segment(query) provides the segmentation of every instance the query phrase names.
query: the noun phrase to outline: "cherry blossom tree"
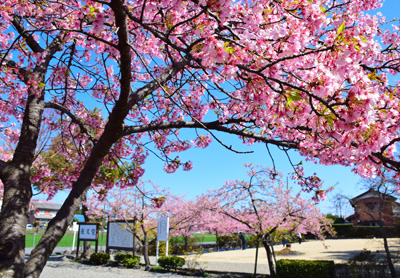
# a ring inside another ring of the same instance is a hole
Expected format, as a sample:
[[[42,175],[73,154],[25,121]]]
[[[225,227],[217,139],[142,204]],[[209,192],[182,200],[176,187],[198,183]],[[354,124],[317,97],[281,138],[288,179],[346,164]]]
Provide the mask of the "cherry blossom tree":
[[[139,240],[141,244],[146,267],[150,269],[149,248],[149,242],[156,240],[157,224],[159,216],[170,216],[170,208],[177,204],[183,203],[182,198],[173,195],[166,189],[160,189],[160,187],[150,181],[146,182],[140,181],[135,187],[126,187],[119,190],[112,190],[108,192],[106,198],[104,192],[100,195],[96,194],[88,199],[87,205],[90,217],[95,218],[111,216],[118,219],[127,221],[126,229],[133,233],[134,237]],[[133,221],[133,225],[130,225],[128,221]]]
[[[249,169],[248,171],[249,181],[228,181],[224,186],[219,189],[210,191],[210,198],[217,198],[220,202],[220,207],[211,210],[217,210],[219,213],[229,217],[247,227],[250,232],[257,235],[257,239],[260,239],[266,251],[271,276],[275,278],[274,262],[272,256],[271,244],[267,242],[271,240],[271,234],[277,231],[285,233],[311,233],[323,240],[325,233],[332,233],[329,220],[326,220],[314,203],[301,197],[300,193],[293,195],[292,191],[283,184],[279,173],[272,169],[266,169],[263,167],[256,167],[250,164],[245,166]]]
[[[0,176],[4,189],[0,225],[0,269],[15,277],[38,277],[52,251],[63,235],[90,188],[106,193],[116,184],[110,180],[96,185],[96,180],[109,176],[111,171],[126,162],[131,174],[117,182],[117,187],[136,184],[144,171],[142,166],[150,151],[166,161],[165,171],[171,173],[180,167],[189,171],[193,166],[190,161],[181,161],[177,153],[193,147],[205,148],[213,139],[233,151],[237,150],[223,142],[215,131],[240,136],[246,144],[260,142],[286,149],[293,148],[315,162],[353,166],[356,172],[364,176],[378,174],[382,165],[400,174],[400,163],[395,153],[398,139],[398,84],[389,85],[387,77],[398,73],[399,40],[397,24],[390,30],[383,30],[384,18],[364,13],[381,5],[381,0],[312,0],[287,1],[265,0],[259,1],[165,0],[127,1],[121,0],[95,1],[32,1],[6,0],[0,7],[0,116],[3,145],[12,149],[1,153]],[[56,217],[50,222],[44,235],[26,263],[24,259],[24,238],[33,182],[41,181],[51,196],[58,189],[41,177],[55,174],[41,167],[40,160],[35,160],[41,127],[72,138],[83,152],[77,157],[66,149],[59,149],[72,165],[67,175],[57,174],[70,193]],[[179,136],[182,129],[194,130],[193,137]],[[36,163],[36,169],[44,169],[32,175],[32,167]],[[314,177],[303,182],[317,185]],[[53,110],[55,116],[50,116],[44,110]],[[91,113],[94,106],[99,107],[98,113]],[[318,194],[320,189],[310,186]]]
[[[183,200],[178,203],[169,204],[168,208],[170,212],[170,232],[171,236],[182,236],[184,240],[184,247],[183,247],[186,252],[189,251],[189,238],[193,238],[193,232],[201,231],[203,228],[205,219],[203,217],[203,212],[196,201],[192,200]]]
[[[203,230],[215,235],[216,237],[217,248],[219,251],[219,237],[220,235],[237,233],[242,232],[248,233],[249,231],[247,226],[226,215],[219,212],[221,204],[219,199],[211,197],[205,194],[203,194],[197,198],[197,202],[201,208],[201,217],[203,221]]]

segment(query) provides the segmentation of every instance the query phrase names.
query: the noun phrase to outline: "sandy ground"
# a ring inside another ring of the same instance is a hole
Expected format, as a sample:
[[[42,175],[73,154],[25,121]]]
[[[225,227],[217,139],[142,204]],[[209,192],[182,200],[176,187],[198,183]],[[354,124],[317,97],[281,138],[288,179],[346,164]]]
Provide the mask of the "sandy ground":
[[[351,257],[365,249],[369,250],[380,256],[384,256],[383,239],[331,239],[323,241],[313,240],[300,243],[292,243],[291,250],[303,253],[299,255],[283,256],[276,256],[277,260],[285,258],[292,259],[323,260],[332,260],[337,263],[347,261]],[[230,271],[247,272],[251,273],[254,271],[256,250],[255,248],[250,248],[252,249],[217,252],[205,253],[197,259],[205,269],[214,270],[214,266],[220,268],[217,270]],[[259,248],[257,269],[257,273],[269,273],[267,264],[265,248]],[[393,253],[400,250],[400,239],[389,239],[389,246]],[[282,245],[274,246],[275,251],[283,249]]]
[[[291,247],[293,251],[301,252],[301,255],[283,256],[276,256],[277,260],[284,258],[295,259],[322,260],[333,260],[337,263],[347,261],[352,256],[359,253],[364,249],[369,250],[383,257],[384,255],[382,239],[333,239],[322,241],[313,240],[304,242],[301,244],[293,243]],[[152,277],[181,277],[178,275],[165,273],[161,274],[129,269],[124,269],[102,266],[91,266],[65,261],[58,261],[59,255],[52,258],[47,264],[40,278],[69,278],[74,277],[89,278],[93,277],[100,278],[109,278],[116,277],[120,278],[131,277],[139,277],[143,278]],[[202,268],[206,271],[234,272],[249,273],[254,273],[255,269],[255,262],[256,248],[252,248],[244,250],[225,251],[206,253],[200,256],[194,255],[185,257],[187,264],[193,264],[198,263],[196,269]],[[263,248],[259,248],[257,268],[255,273],[262,274],[269,274],[265,251]],[[389,246],[393,253],[399,254],[400,248],[400,239],[389,239]],[[275,251],[281,250],[283,246],[274,246]],[[151,257],[151,262],[155,265],[155,257]],[[400,266],[399,262],[396,266]]]

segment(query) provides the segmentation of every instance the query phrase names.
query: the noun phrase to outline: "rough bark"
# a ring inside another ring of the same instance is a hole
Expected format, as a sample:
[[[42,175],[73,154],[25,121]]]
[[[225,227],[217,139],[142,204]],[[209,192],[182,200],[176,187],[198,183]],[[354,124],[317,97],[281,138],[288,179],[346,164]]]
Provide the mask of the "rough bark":
[[[43,98],[37,98],[32,95],[27,100],[18,146],[15,151],[13,159],[10,163],[4,163],[0,173],[0,177],[4,185],[4,190],[3,203],[0,218],[0,256],[0,273],[6,272],[13,277],[22,277],[25,264],[25,235],[26,225],[29,213],[29,205],[32,194],[31,183],[31,176],[30,172],[34,157],[35,150],[40,128],[41,118],[43,112],[44,106]]]
[[[22,277],[24,266],[25,268],[25,232],[29,210],[29,204],[32,194],[29,174],[17,168],[9,166],[7,178],[2,179],[5,188],[4,192],[3,203],[0,219],[0,249],[0,273],[7,272],[10,277]]]
[[[25,235],[26,225],[28,217],[30,200],[32,195],[31,180],[31,169],[35,156],[35,152],[40,130],[42,116],[44,108],[44,95],[38,96],[28,88],[28,95],[21,127],[20,137],[11,162],[1,162],[0,178],[4,185],[4,192],[2,210],[0,216],[0,253],[0,273],[5,272],[12,277],[23,277],[25,262]],[[44,57],[43,62],[37,65],[29,75],[25,68],[17,68],[15,61],[10,61],[6,64],[20,73],[21,81],[27,84],[32,80],[44,82],[46,74],[50,61],[56,52],[60,50],[60,46],[62,42],[62,33],[55,37],[46,49],[39,47],[31,33],[26,32],[18,17],[14,17],[13,24],[17,31],[22,34],[26,41],[28,46],[35,52],[41,52]]]

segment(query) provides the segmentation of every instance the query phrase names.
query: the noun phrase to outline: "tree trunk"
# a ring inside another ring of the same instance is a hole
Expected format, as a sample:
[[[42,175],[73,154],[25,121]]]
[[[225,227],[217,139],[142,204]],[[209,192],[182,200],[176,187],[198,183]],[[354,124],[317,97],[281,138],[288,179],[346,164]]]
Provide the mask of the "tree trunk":
[[[0,161],[0,177],[4,187],[4,191],[2,209],[0,213],[0,275],[5,272],[11,277],[23,277],[25,262],[25,240],[26,226],[30,211],[29,206],[32,195],[31,180],[31,168],[34,160],[37,141],[40,129],[42,115],[44,107],[44,97],[37,98],[33,95],[30,95],[27,100],[19,141],[14,153],[13,160],[9,162]]]
[[[219,247],[219,242],[218,231],[216,231],[216,243],[217,251],[219,251],[220,245]]]
[[[36,98],[34,94],[29,95],[25,109],[20,138],[11,163],[0,161],[0,178],[4,185],[4,196],[0,220],[0,273],[7,271],[11,277],[19,277],[38,278],[52,252],[65,233],[72,220],[75,213],[79,210],[84,196],[88,190],[104,158],[109,152],[113,144],[123,136],[123,122],[131,107],[169,80],[183,69],[187,62],[176,64],[153,81],[148,83],[136,92],[131,94],[131,49],[129,43],[127,20],[120,1],[112,0],[110,6],[114,12],[116,21],[118,40],[118,50],[121,55],[120,95],[112,111],[102,134],[92,149],[91,153],[78,178],[74,183],[71,191],[61,208],[56,215],[49,223],[47,228],[41,239],[24,266],[25,231],[30,200],[32,194],[31,190],[30,173],[34,157],[44,106],[44,96]],[[49,45],[44,63],[35,69],[34,80],[44,82],[47,68],[50,60],[57,51],[62,43],[61,35]],[[145,252],[148,256],[148,244]]]
[[[33,250],[25,268],[25,277],[38,278],[52,252],[65,233],[75,214],[80,208],[87,192],[104,158],[108,153],[112,146],[119,138],[120,130],[122,126],[122,119],[112,121],[111,119],[106,125],[104,132],[97,143],[93,148],[89,157],[76,182],[74,183],[71,191],[64,203],[53,219],[49,223],[47,229],[35,249]]]
[[[133,230],[132,228],[133,236],[133,256],[136,256],[137,252],[136,247],[136,238],[137,234],[136,229],[136,217],[134,217],[133,224]]]
[[[4,277],[1,274],[4,272],[11,277],[23,277],[23,272],[25,265],[25,238],[26,226],[29,212],[29,205],[32,194],[30,179],[29,174],[23,172],[17,169],[13,169],[10,166],[10,176],[6,179],[2,179],[4,186],[4,195],[0,218],[0,246],[0,277]]]
[[[84,241],[83,248],[83,252],[81,256],[83,258],[88,259],[90,258],[91,250],[91,242],[89,241]],[[84,217],[84,221],[86,222],[90,222],[90,218],[87,215],[89,209],[88,208],[86,205],[82,205],[82,213]],[[84,197],[84,202],[86,202],[87,198],[86,193]]]
[[[189,248],[188,243],[188,236],[184,236],[184,248],[186,253],[187,253]]]
[[[151,265],[149,257],[149,246],[148,241],[147,234],[148,233],[144,232],[143,253],[145,264],[145,268],[146,270],[150,270],[151,269]]]
[[[381,233],[384,243],[384,248],[389,269],[390,270],[391,278],[396,278],[397,276],[396,270],[393,263],[391,254],[389,248],[387,240],[386,228],[385,230],[383,219],[382,210],[381,208],[379,211],[379,217],[380,219],[379,224]]]
[[[396,278],[397,276],[396,270],[393,263],[391,255],[388,244],[386,235],[386,231],[383,231],[382,234],[382,235],[385,234],[385,236],[383,236],[384,243],[384,247],[386,255],[386,257],[390,272],[391,276],[391,278]],[[381,227],[381,231],[385,229],[384,227]]]
[[[275,266],[271,249],[267,242],[264,241],[262,242],[267,254],[267,259],[270,272],[270,276],[273,278],[277,277],[276,276]],[[258,245],[258,242],[257,243]]]

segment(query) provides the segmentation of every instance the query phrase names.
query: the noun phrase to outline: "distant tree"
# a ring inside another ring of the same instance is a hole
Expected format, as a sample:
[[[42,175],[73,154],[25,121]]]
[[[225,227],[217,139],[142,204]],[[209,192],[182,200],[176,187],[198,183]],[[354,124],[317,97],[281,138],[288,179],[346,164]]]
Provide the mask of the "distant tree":
[[[340,218],[339,217],[338,215],[328,214],[324,217],[326,217],[326,219],[331,219],[329,220],[335,221]]]
[[[351,209],[351,207],[348,200],[349,200],[349,197],[342,191],[344,190],[340,190],[335,194],[330,194],[329,199],[333,205],[336,212],[336,215],[342,218],[346,215],[348,215],[349,209]]]
[[[280,174],[271,169],[266,169],[262,167],[256,167],[252,165],[247,165],[249,181],[227,181],[224,186],[219,189],[210,191],[209,197],[218,199],[221,204],[214,209],[224,215],[229,217],[247,227],[249,231],[257,235],[257,238],[261,240],[266,251],[271,276],[275,277],[275,267],[272,254],[270,238],[272,233],[279,231],[285,233],[312,233],[323,240],[325,233],[332,233],[330,226],[331,221],[328,220],[323,216],[315,205],[315,202],[319,201],[320,196],[314,197],[314,201],[304,199],[298,194],[293,195],[292,191],[283,184]]]
[[[237,221],[226,215],[219,212],[221,204],[219,199],[209,195],[203,194],[197,198],[197,202],[201,208],[201,216],[203,220],[203,229],[208,232],[215,235],[216,239],[217,247],[219,249],[219,239],[220,235],[244,232],[248,233],[250,231],[247,226]]]
[[[184,202],[178,197],[173,195],[166,189],[160,189],[160,187],[150,181],[146,182],[140,181],[136,186],[123,188],[119,190],[111,190],[105,194],[105,192],[98,193],[90,198],[86,203],[88,210],[88,215],[93,218],[101,217],[112,216],[118,219],[127,221],[125,227],[128,231],[132,232],[134,236],[140,243],[142,247],[142,253],[144,257],[146,269],[150,269],[149,246],[149,242],[156,240],[157,224],[158,216],[169,216],[169,210],[168,206],[173,207],[174,205]],[[129,221],[133,221],[133,226]]]

